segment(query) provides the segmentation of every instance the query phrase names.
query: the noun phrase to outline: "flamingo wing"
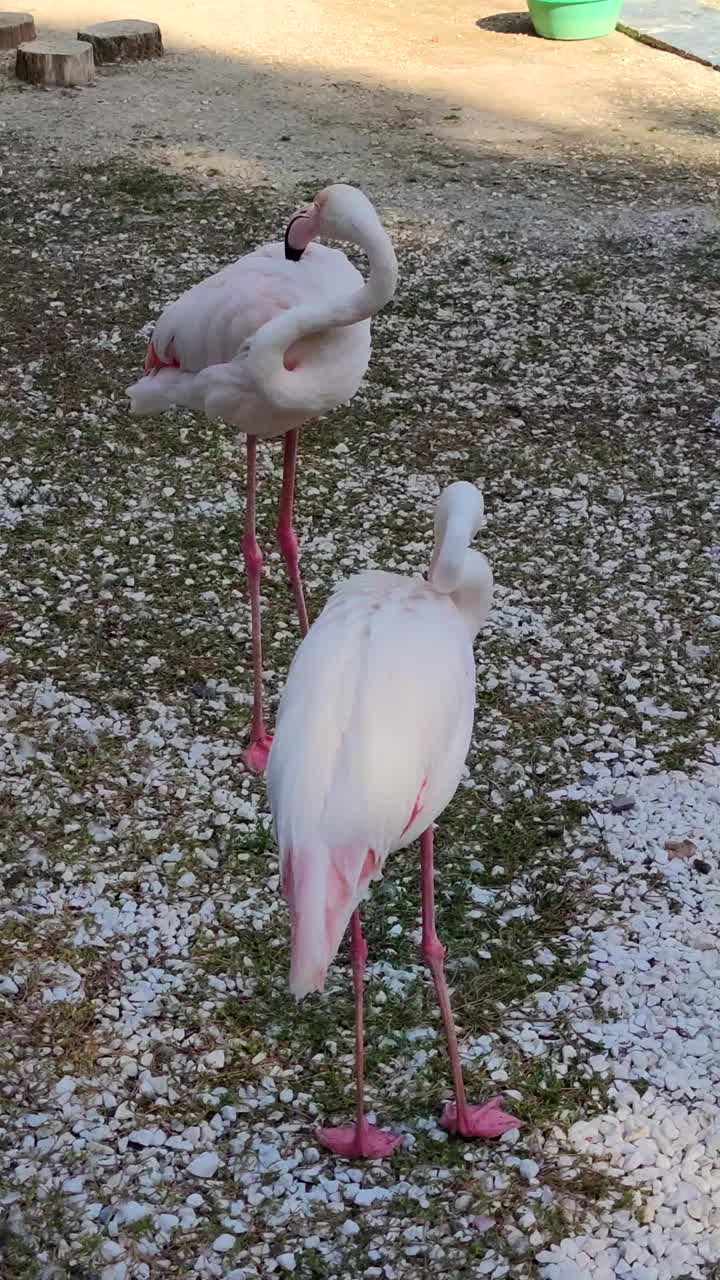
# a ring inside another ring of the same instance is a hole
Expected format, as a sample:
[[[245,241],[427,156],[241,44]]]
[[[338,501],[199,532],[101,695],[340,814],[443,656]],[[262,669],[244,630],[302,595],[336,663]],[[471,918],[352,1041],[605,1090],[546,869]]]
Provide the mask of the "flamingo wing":
[[[190,288],[160,314],[148,349],[143,377],[127,389],[133,414],[160,413],[178,403],[230,422],[266,435],[278,434],[302,423],[305,415],[263,423],[262,407],[245,382],[241,358],[254,335],[280,312],[307,302],[328,298],[363,284],[363,277],[341,251],[312,243],[298,263],[285,260],[283,243],[267,244]],[[306,342],[286,353],[289,368],[304,360]],[[364,356],[356,381],[362,377],[369,353],[369,337],[360,354]],[[346,398],[347,387],[344,382],[335,404]],[[336,352],[329,371],[342,364]]]
[[[298,996],[321,986],[353,911],[381,873],[388,853],[410,842],[443,810],[457,787],[471,735],[474,704],[474,668],[470,638],[454,603],[423,584],[390,574],[370,572],[351,579],[335,593],[296,654],[283,696],[269,766],[268,785],[280,852],[283,889],[290,905],[293,936],[291,988]]]
[[[165,308],[156,324],[151,345],[161,365],[178,367],[187,372],[196,373],[207,367],[228,362],[240,352],[259,329],[282,310],[362,284],[362,277],[341,252],[316,244],[310,245],[300,262],[287,262],[280,242],[264,246],[227,266],[193,286]]]
[[[280,311],[293,304],[295,289],[277,268],[282,266],[280,259],[255,253],[230,265],[219,272],[193,286],[165,308],[157,322],[148,353],[150,363],[153,353],[160,366],[176,367],[195,374],[208,366],[229,362],[242,349],[257,330]]]

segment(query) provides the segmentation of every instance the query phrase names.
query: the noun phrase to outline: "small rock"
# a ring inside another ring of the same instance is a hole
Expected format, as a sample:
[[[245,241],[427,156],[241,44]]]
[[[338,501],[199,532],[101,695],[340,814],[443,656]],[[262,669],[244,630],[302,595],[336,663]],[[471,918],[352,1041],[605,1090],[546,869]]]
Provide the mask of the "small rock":
[[[145,1204],[132,1200],[126,1202],[119,1207],[118,1212],[118,1221],[122,1224],[129,1224],[140,1221],[147,1217],[149,1212],[149,1207]]]
[[[291,1252],[287,1252],[277,1256],[277,1263],[281,1269],[287,1272],[294,1272],[296,1269],[296,1262],[294,1254]]]
[[[141,1092],[144,1096],[151,1098],[167,1095],[168,1089],[168,1077],[163,1075],[153,1076],[149,1072],[143,1075],[140,1086]]]
[[[53,1092],[55,1096],[59,1098],[68,1097],[74,1092],[77,1087],[77,1080],[70,1076],[64,1076],[54,1088]]]
[[[130,1133],[128,1139],[129,1143],[142,1147],[161,1146],[165,1143],[167,1135],[160,1129],[140,1129]]]
[[[128,1274],[128,1268],[125,1262],[119,1261],[103,1268],[101,1275],[101,1280],[127,1280]]]
[[[65,1179],[62,1185],[63,1192],[68,1195],[76,1195],[82,1193],[85,1179],[81,1176]]]
[[[124,1248],[116,1241],[108,1239],[104,1242],[100,1251],[102,1259],[107,1262],[113,1262],[120,1258],[124,1252]]]
[[[221,1163],[219,1158],[214,1152],[205,1152],[198,1155],[189,1165],[189,1172],[194,1176],[202,1178],[212,1178],[217,1171]]]
[[[219,1253],[225,1253],[232,1249],[235,1243],[235,1236],[228,1233],[223,1233],[213,1241],[212,1248]]]
[[[629,811],[635,807],[636,802],[633,797],[626,795],[617,795],[610,798],[610,808],[612,812],[617,814]]]
[[[373,1204],[378,1197],[375,1188],[360,1188],[355,1195],[353,1202],[354,1206],[359,1207],[368,1207]]]
[[[694,856],[697,851],[697,847],[694,842],[688,839],[681,840],[668,840],[665,844],[665,848],[668,853],[670,860],[687,860]]]
[[[468,1225],[479,1233],[484,1233],[493,1228],[495,1224],[495,1220],[489,1216],[481,1215],[474,1215],[468,1219]]]
[[[351,1219],[348,1219],[341,1225],[340,1230],[342,1234],[348,1237],[353,1236],[359,1233],[360,1229],[359,1225]]]
[[[211,1069],[222,1069],[225,1064],[225,1052],[221,1049],[209,1052],[205,1055],[204,1060],[207,1067]]]
[[[156,1220],[156,1224],[159,1230],[166,1233],[174,1231],[180,1224],[180,1220],[177,1215],[169,1213],[158,1214]]]

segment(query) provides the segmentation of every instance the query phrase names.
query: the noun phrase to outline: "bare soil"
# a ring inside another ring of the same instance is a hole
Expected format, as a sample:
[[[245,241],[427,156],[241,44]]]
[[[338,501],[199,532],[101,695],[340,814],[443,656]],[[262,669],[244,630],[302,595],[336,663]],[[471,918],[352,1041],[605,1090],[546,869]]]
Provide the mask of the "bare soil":
[[[176,170],[197,169],[222,179],[290,188],[314,175],[321,181],[347,179],[360,183],[385,203],[446,218],[456,212],[481,221],[511,193],[519,169],[557,167],[543,191],[550,203],[574,182],[592,189],[597,166],[631,182],[639,171],[662,178],[701,178],[705,197],[716,197],[720,79],[709,69],[641,45],[618,33],[599,42],[555,43],[534,37],[525,10],[476,0],[459,0],[451,6],[431,0],[402,5],[386,0],[359,7],[353,0],[264,0],[263,5],[159,0],[133,8],[134,17],[160,22],[168,54],[160,63],[100,69],[95,89],[49,93],[21,88],[11,77],[12,56],[5,57],[0,130],[32,130],[39,142],[59,146],[64,160],[106,159],[116,154],[164,162]],[[124,0],[70,4],[54,1],[35,9],[38,34],[74,32],[91,22],[127,16]]]

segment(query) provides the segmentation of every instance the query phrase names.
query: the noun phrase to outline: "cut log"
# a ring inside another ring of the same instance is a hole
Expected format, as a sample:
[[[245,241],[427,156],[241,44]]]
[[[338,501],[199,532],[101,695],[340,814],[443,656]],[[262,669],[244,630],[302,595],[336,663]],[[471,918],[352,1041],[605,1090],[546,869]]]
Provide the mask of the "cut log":
[[[163,53],[162,37],[160,28],[156,23],[127,19],[101,22],[90,26],[78,32],[77,40],[90,42],[93,48],[95,61],[98,65],[112,63],[143,60],[160,57]]]
[[[22,12],[12,12],[0,11],[0,51],[12,50],[22,43],[35,40],[36,32],[33,18],[31,14]]]
[[[16,57],[16,74],[18,78],[31,84],[40,85],[77,86],[91,83],[94,79],[94,63],[92,45],[67,38],[48,38],[22,44],[18,47]]]

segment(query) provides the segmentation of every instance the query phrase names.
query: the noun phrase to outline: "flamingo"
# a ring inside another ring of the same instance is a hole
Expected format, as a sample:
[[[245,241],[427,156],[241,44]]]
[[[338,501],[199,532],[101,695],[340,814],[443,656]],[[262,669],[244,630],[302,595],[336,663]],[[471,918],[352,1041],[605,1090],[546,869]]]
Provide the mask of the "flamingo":
[[[364,1108],[363,980],[367,951],[361,927],[360,906],[374,880],[381,876],[388,854],[421,838],[422,957],[432,976],[446,1033],[455,1101],[446,1105],[440,1121],[447,1130],[467,1138],[497,1136],[521,1122],[502,1110],[500,1097],[476,1107],[466,1099],[457,1038],[444,971],[445,950],[435,928],[433,824],[456,792],[471,738],[475,699],[474,639],[489,615],[494,581],[486,558],[469,547],[483,520],[483,496],[473,484],[457,481],[442,492],[435,513],[435,548],[426,580],[380,571],[362,572],[339,585],[297,650],[282,697],[267,771],[270,802],[279,850],[282,892],[289,905],[291,929],[290,991],[298,998],[323,989],[328,969],[350,922],[356,1034],[356,1117],[353,1125],[319,1130],[318,1139],[330,1152],[352,1158],[382,1158],[392,1153],[400,1138],[368,1124]]]
[[[189,289],[161,313],[149,344],[143,377],[127,389],[133,415],[155,414],[180,404],[237,427],[247,435],[246,508],[242,548],[250,590],[253,669],[253,706],[249,746],[243,754],[244,765],[256,773],[265,771],[271,742],[264,722],[260,588],[263,560],[256,536],[256,440],[285,436],[283,474],[276,535],[288,572],[302,636],[308,632],[308,619],[298,561],[298,544],[292,521],[300,426],[354,397],[371,358],[370,319],[393,297],[398,279],[395,252],[372,204],[360,190],[338,183],[323,190],[291,219],[282,242],[267,243]],[[370,267],[367,282],[342,251],[311,242],[320,235],[355,244],[366,253]]]

